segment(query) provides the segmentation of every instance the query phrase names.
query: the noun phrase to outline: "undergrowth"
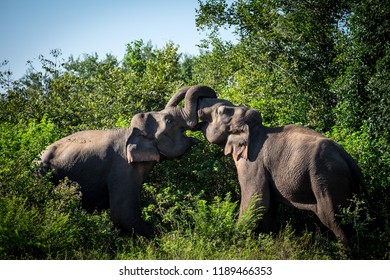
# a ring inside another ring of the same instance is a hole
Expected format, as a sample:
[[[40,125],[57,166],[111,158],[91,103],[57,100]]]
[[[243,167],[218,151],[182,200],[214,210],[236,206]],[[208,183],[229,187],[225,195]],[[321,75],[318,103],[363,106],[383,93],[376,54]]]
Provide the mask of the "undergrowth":
[[[109,210],[90,214],[85,212],[81,206],[81,195],[78,184],[65,179],[55,187],[50,182],[50,174],[41,179],[37,174],[37,167],[34,162],[40,150],[60,136],[60,129],[44,118],[43,122],[20,123],[16,125],[2,124],[0,134],[0,259],[277,259],[341,259],[346,258],[389,259],[389,241],[387,225],[372,229],[373,222],[378,218],[362,214],[369,211],[366,204],[357,202],[355,207],[345,209],[341,214],[346,223],[352,221],[357,230],[350,255],[345,253],[331,235],[325,234],[320,230],[296,226],[294,222],[283,222],[279,232],[267,234],[259,233],[256,224],[262,213],[248,211],[238,222],[238,202],[234,179],[228,175],[229,163],[222,160],[217,164],[211,160],[193,164],[211,165],[216,175],[200,188],[207,174],[183,168],[192,179],[185,179],[181,183],[177,176],[184,176],[166,162],[157,167],[148,182],[143,184],[142,212],[143,218],[156,233],[148,240],[142,237],[121,235],[111,222]],[[287,216],[281,212],[281,220],[297,221],[305,215],[295,215]],[[210,150],[208,158],[219,157],[218,151],[212,156],[215,150]],[[163,164],[170,167],[159,175]],[[305,220],[305,225],[313,223]],[[196,150],[189,153],[190,158]],[[204,145],[198,149],[206,149]]]

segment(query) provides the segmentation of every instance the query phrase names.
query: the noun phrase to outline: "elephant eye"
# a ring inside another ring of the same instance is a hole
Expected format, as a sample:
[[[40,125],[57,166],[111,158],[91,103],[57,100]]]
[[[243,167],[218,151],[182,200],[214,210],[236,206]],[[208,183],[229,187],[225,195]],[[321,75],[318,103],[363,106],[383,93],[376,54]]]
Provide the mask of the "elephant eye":
[[[234,114],[234,108],[226,107],[227,106],[222,106],[217,109],[217,114],[221,116],[223,115],[228,116],[233,116]]]
[[[173,119],[172,118],[168,118],[166,119],[165,120],[166,124],[172,124],[173,123]]]
[[[220,108],[216,108],[218,109],[216,110],[218,115],[223,115],[224,107],[218,107]]]

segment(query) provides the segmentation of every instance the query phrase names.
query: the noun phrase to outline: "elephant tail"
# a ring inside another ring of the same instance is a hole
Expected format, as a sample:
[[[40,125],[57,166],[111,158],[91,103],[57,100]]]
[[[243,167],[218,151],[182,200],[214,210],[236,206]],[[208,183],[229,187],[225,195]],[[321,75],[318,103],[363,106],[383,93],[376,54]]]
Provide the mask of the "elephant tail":
[[[362,192],[364,195],[369,205],[372,209],[376,209],[375,205],[372,200],[370,194],[369,194],[367,186],[364,181],[364,177],[361,170],[359,166],[355,163],[353,168],[351,165],[352,173],[353,171],[353,176],[356,176],[356,182],[355,186],[354,193],[358,193]]]
[[[351,175],[352,175],[354,181],[353,184],[353,188],[352,190],[353,194],[358,194],[363,193],[369,205],[372,209],[375,209],[375,206],[369,194],[367,187],[365,183],[363,174],[360,168],[354,159],[341,147],[340,146],[340,150],[341,152],[343,157],[347,163],[351,171]]]
[[[57,147],[56,145],[51,145],[44,150],[43,150],[39,156],[39,159],[34,162],[38,165],[38,176],[41,178],[45,177],[45,176],[53,170],[53,166],[52,166],[51,162],[54,157],[54,152],[56,151]],[[58,179],[55,178],[54,174],[50,174],[51,178],[52,181],[58,183]]]
[[[368,191],[368,189],[364,181],[364,177],[360,168],[353,158],[345,151],[342,149],[344,154],[345,154],[344,158],[346,161],[352,172],[352,175],[355,181],[354,186],[353,193],[358,194],[363,193],[365,197],[369,207],[368,211],[371,212],[373,220],[371,227],[376,230],[381,230],[381,231],[385,230],[389,228],[390,224],[389,218],[390,216],[379,209],[377,204],[374,203]]]

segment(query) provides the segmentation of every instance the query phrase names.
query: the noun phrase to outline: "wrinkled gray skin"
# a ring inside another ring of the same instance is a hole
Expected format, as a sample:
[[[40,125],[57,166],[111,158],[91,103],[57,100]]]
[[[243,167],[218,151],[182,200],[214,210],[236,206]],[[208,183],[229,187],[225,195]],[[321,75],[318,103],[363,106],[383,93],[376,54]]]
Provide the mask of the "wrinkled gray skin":
[[[295,125],[291,125],[275,128],[263,126],[260,113],[256,110],[235,106],[226,100],[205,98],[198,101],[198,114],[201,121],[199,127],[208,141],[224,148],[225,155],[232,154],[236,166],[241,189],[240,216],[247,210],[252,197],[258,196],[262,199],[255,204],[255,208],[263,207],[263,218],[259,224],[265,231],[274,229],[276,209],[279,202],[297,208],[314,212],[325,226],[329,228],[343,244],[347,244],[347,236],[345,231],[336,221],[335,215],[341,207],[348,206],[353,193],[359,193],[359,185],[365,191],[362,181],[362,174],[356,163],[344,149],[334,142],[320,134],[310,129]]]
[[[194,127],[197,122],[196,101],[198,97],[216,97],[215,92],[210,88],[202,86],[181,88],[172,98],[164,110],[156,112],[141,113],[134,116],[129,127],[121,129],[86,131],[76,133],[59,140],[49,146],[42,152],[40,163],[43,173],[54,169],[54,180],[57,181],[65,177],[77,182],[81,187],[83,207],[89,211],[109,208],[113,222],[118,227],[125,232],[134,232],[138,234],[148,236],[151,232],[141,218],[140,197],[142,183],[155,164],[163,157],[170,158],[181,156],[188,149],[199,140],[185,136],[185,131]],[[184,97],[185,101],[185,108],[175,107]]]

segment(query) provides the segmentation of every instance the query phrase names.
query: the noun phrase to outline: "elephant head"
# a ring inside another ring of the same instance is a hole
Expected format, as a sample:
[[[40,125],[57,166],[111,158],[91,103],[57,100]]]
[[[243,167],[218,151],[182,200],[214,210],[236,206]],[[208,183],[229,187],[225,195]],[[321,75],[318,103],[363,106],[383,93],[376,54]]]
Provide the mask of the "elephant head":
[[[181,156],[186,150],[200,140],[186,136],[186,130],[193,129],[196,125],[198,121],[197,110],[197,101],[199,97],[216,98],[216,93],[211,88],[204,86],[183,87],[177,92],[174,95],[163,110],[155,112],[140,113],[135,115],[131,122],[132,131],[127,144],[127,157],[129,162],[160,161],[160,155],[170,158]],[[183,108],[177,106],[184,98],[185,104]]]
[[[262,119],[260,114],[257,110],[251,109],[241,106],[236,106],[227,100],[212,98],[201,98],[198,103],[198,114],[201,121],[199,128],[205,137],[210,143],[217,144],[224,147],[225,155],[232,153],[234,159],[237,160],[241,157],[248,158],[249,134],[250,128],[255,125],[262,125]]]

